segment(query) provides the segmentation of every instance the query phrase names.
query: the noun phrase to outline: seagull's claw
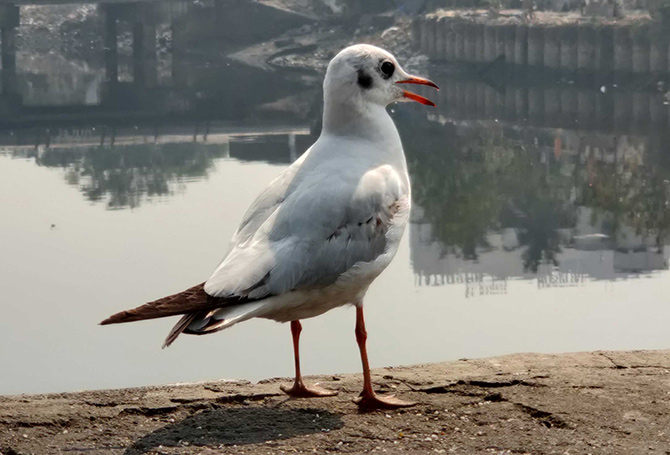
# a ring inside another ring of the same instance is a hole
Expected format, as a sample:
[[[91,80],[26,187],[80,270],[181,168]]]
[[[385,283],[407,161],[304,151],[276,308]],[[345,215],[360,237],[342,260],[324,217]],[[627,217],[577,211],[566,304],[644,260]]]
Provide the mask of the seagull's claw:
[[[308,398],[325,397],[336,396],[338,392],[325,389],[320,387],[316,385],[309,387],[301,383],[294,383],[292,386],[280,385],[280,389],[285,393],[291,397],[296,398]]]
[[[381,396],[374,393],[370,394],[363,394],[353,400],[358,406],[361,411],[380,410],[389,410],[414,406],[418,403],[404,401],[397,398],[393,395],[383,395]]]

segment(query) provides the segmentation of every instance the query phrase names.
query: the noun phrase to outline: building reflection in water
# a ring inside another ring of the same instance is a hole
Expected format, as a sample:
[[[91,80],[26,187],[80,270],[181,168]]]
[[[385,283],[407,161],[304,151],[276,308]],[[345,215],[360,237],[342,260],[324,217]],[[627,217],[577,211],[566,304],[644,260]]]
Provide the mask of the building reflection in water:
[[[413,181],[414,206],[409,230],[411,258],[417,285],[457,284],[463,286],[467,297],[506,293],[511,279],[532,279],[540,289],[581,285],[590,280],[632,279],[643,273],[667,269],[668,255],[665,248],[670,230],[670,171],[664,153],[667,142],[665,132],[618,135],[599,131],[530,126],[493,120],[467,121],[437,115],[428,127],[417,121],[402,127]]]

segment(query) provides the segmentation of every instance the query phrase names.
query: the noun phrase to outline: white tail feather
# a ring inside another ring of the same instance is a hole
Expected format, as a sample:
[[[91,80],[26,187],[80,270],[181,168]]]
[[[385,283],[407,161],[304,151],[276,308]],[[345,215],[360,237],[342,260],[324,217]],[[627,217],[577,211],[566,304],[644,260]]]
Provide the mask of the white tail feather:
[[[222,308],[216,311],[212,316],[212,320],[217,321],[226,321],[220,325],[220,329],[225,329],[235,324],[256,317],[261,312],[260,310],[265,306],[263,301],[253,302],[227,307]]]
[[[168,335],[163,345],[163,348],[170,346],[182,332],[193,334],[207,334],[216,332],[229,327],[235,324],[252,318],[258,315],[263,307],[263,302],[259,301],[227,307],[203,313],[192,313],[184,315],[176,325],[172,329]]]

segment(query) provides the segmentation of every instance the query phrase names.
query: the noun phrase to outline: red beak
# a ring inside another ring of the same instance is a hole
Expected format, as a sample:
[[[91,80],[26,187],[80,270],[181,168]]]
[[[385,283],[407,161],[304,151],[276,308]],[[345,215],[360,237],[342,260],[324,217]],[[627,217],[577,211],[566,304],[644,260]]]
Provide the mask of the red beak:
[[[408,79],[402,80],[395,82],[398,84],[411,84],[424,85],[432,87],[439,91],[439,87],[434,83],[427,79],[414,76],[410,76]],[[431,101],[421,96],[414,93],[408,91],[404,91],[403,94],[404,97],[425,105],[427,105],[435,107],[436,105]]]

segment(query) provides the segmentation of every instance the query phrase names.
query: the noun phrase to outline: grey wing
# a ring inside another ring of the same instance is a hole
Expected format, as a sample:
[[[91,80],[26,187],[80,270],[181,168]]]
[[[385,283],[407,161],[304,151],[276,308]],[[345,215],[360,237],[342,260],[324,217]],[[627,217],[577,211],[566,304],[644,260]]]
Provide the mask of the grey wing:
[[[358,263],[372,261],[389,250],[389,242],[398,243],[409,209],[409,197],[400,177],[388,165],[368,172],[355,182],[338,181],[337,177],[324,175],[304,184],[293,193],[288,193],[285,200],[250,234],[239,238],[228,255],[206,283],[204,288],[208,294],[217,297],[236,296],[257,299],[301,289],[320,287],[333,283],[344,273]]]
[[[309,150],[270,183],[266,189],[259,195],[249,208],[243,217],[239,226],[231,241],[232,246],[243,243],[253,236],[256,232],[279,207],[285,199],[291,185],[301,165],[309,154]]]

